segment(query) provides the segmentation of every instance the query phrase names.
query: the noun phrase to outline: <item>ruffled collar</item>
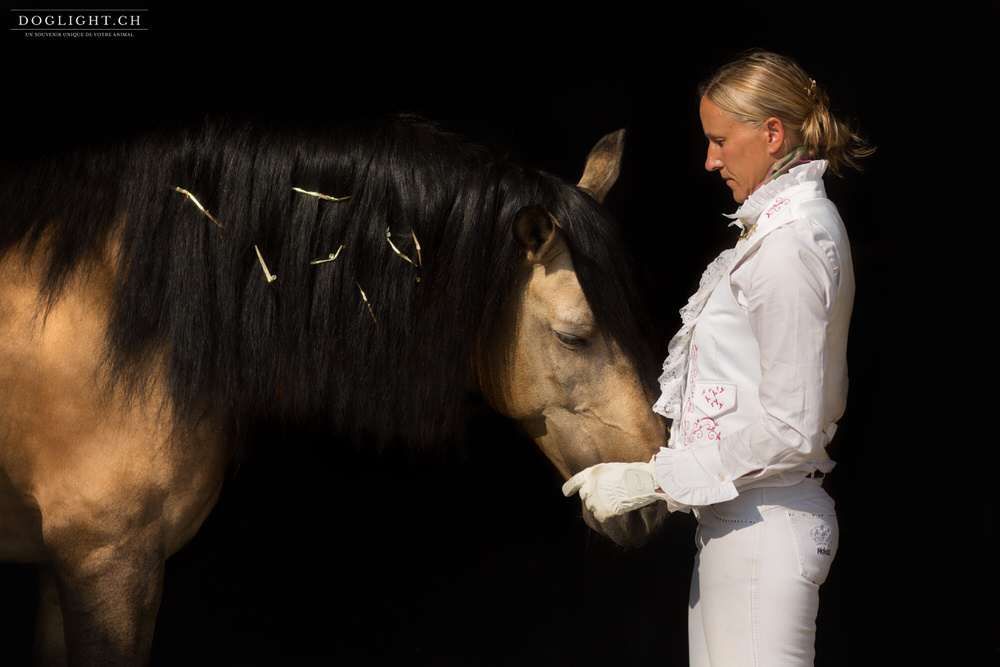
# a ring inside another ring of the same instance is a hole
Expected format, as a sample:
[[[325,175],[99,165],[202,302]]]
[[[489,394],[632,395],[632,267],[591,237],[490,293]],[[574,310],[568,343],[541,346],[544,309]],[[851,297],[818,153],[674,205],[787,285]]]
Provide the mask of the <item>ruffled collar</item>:
[[[746,230],[756,223],[757,219],[764,210],[770,206],[776,196],[790,187],[809,182],[819,182],[822,188],[822,177],[828,167],[828,160],[813,160],[806,163],[793,167],[787,172],[769,181],[765,181],[737,210],[734,214],[728,214],[724,216],[734,220],[730,226],[738,226]]]

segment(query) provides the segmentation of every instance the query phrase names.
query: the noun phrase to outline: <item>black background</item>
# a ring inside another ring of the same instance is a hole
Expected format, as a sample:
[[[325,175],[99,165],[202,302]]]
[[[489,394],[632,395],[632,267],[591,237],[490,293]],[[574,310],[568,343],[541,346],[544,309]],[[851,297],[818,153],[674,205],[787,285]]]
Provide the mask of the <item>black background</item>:
[[[1000,22],[994,2],[940,16],[874,15],[867,6],[645,9],[622,3],[593,10],[487,5],[305,9],[278,5],[228,10],[147,7],[143,31],[126,38],[32,38],[5,31],[5,141],[60,141],[109,122],[146,122],[170,110],[233,106],[314,114],[417,112],[534,166],[575,180],[588,150],[605,132],[628,127],[623,175],[606,202],[628,232],[660,321],[651,336],[662,350],[704,265],[734,238],[722,216],[736,207],[716,175],[706,173],[695,87],[700,80],[738,51],[758,46],[793,54],[879,149],[865,173],[826,180],[851,232],[858,287],[850,350],[852,399],[831,453],[839,465],[826,484],[839,505],[841,549],[822,595],[816,665],[899,664],[941,650],[954,665],[994,664],[996,640],[992,496],[995,440],[974,415],[952,412],[974,397],[958,388],[954,364],[974,344],[954,331],[959,286],[976,282],[951,253],[951,239],[965,252],[989,239],[989,224],[959,210],[957,202],[971,198],[987,211],[997,188],[988,181],[995,104],[986,102],[997,78],[983,63]],[[168,562],[153,665],[686,665],[686,597],[693,550],[691,517],[677,517],[649,546],[629,551],[615,547],[583,527],[577,501],[564,499],[550,464],[508,424],[484,414],[468,452],[436,462],[333,454],[330,444],[275,442],[231,480],[219,505],[195,539]],[[22,565],[0,567],[0,664],[19,664],[30,637],[31,572]],[[969,173],[979,177],[958,192],[941,188]]]

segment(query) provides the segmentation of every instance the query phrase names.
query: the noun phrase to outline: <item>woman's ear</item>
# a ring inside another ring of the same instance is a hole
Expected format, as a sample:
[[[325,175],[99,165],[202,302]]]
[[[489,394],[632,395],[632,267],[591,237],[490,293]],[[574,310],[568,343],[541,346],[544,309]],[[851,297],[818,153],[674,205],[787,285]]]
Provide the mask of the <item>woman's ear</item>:
[[[765,122],[764,127],[767,137],[767,152],[776,160],[784,156],[787,151],[785,144],[786,138],[786,133],[783,122],[778,117],[770,117]]]

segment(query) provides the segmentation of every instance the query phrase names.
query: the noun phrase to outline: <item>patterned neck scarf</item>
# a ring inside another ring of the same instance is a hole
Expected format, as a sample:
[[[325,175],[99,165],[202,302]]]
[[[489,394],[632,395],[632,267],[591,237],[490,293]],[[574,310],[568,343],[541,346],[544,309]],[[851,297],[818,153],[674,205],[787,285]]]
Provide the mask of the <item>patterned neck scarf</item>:
[[[773,180],[779,176],[787,172],[794,167],[810,162],[811,159],[805,146],[800,146],[791,151],[784,157],[773,165],[768,171],[763,181],[756,187],[754,191]]]

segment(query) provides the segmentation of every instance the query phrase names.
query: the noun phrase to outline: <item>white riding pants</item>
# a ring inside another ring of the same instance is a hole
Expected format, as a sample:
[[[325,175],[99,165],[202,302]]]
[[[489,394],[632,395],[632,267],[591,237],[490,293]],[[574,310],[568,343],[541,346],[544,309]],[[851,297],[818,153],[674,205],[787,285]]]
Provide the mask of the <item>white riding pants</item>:
[[[792,487],[750,489],[731,501],[694,510],[699,522],[696,538],[698,546],[689,600],[689,647],[691,667],[773,667],[813,665],[815,650],[815,625],[819,602],[819,587],[826,578],[837,548],[839,532],[832,498],[822,489],[820,480],[807,479]]]

